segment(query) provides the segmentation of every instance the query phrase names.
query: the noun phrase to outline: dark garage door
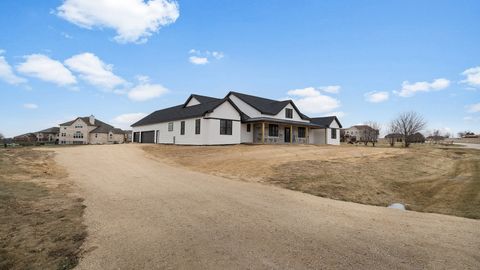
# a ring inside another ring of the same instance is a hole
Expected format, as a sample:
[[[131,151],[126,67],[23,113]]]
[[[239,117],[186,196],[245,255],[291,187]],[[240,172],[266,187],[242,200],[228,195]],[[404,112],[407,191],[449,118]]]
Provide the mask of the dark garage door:
[[[137,142],[138,144],[140,137],[140,132],[134,132],[133,137],[133,142]]]
[[[144,131],[142,132],[141,133],[141,143],[154,143],[154,131]]]

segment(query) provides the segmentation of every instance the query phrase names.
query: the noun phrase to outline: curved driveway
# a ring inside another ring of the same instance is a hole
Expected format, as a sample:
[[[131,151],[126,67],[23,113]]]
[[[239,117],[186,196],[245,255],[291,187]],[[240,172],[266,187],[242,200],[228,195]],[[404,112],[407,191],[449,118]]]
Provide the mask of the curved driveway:
[[[480,269],[480,222],[458,217],[403,211],[331,200],[260,184],[236,181],[189,171],[183,168],[169,166],[147,157],[137,145],[106,145],[56,148],[56,160],[68,169],[70,176],[78,185],[87,205],[86,214],[89,236],[84,246],[85,252],[78,269],[426,269]]]

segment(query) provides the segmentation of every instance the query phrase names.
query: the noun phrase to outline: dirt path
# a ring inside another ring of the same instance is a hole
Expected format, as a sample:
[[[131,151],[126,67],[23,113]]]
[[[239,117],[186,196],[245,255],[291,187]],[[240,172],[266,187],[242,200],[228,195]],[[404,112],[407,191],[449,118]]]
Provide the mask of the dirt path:
[[[67,168],[72,179],[79,184],[85,197],[86,214],[89,236],[84,247],[86,251],[78,269],[319,269],[325,268],[352,269],[478,269],[480,265],[480,221],[456,217],[395,210],[331,200],[260,184],[235,181],[176,168],[148,158],[137,145],[110,145],[57,148],[57,161]]]
[[[464,146],[465,147],[473,149],[476,149],[480,150],[480,144],[476,143],[455,143],[455,144]]]

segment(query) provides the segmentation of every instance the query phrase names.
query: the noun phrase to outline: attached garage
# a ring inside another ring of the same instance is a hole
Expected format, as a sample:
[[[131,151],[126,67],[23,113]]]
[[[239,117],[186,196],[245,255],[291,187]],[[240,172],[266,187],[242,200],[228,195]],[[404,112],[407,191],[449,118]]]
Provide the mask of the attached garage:
[[[144,131],[142,132],[141,133],[141,143],[154,143],[154,131]]]

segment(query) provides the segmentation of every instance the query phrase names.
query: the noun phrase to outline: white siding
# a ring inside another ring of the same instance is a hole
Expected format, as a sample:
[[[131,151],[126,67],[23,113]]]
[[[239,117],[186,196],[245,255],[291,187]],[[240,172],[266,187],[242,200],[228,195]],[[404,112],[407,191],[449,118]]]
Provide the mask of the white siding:
[[[328,136],[327,137],[327,144],[338,145],[340,144],[340,128],[336,121],[334,119],[330,125],[330,127],[327,132]],[[336,139],[332,139],[332,135],[331,137],[332,132],[336,132]],[[333,129],[335,130],[332,130]]]
[[[315,144],[325,144],[325,129],[310,129],[310,134],[309,132],[310,138],[310,143]]]
[[[172,121],[174,124],[173,131],[168,131],[168,122],[142,126],[137,127],[133,127],[133,132],[150,131],[159,131],[156,141],[158,143],[170,144],[201,145],[230,144],[240,144],[240,116],[230,103],[226,102],[216,108],[213,112],[206,115],[205,118],[201,117]],[[220,135],[220,119],[228,119],[233,120],[232,125],[232,135]],[[195,134],[195,119],[201,119],[200,134]],[[181,125],[181,121],[185,121],[185,134],[180,136]]]
[[[307,120],[303,120],[294,108],[291,103],[288,103],[277,115],[273,116],[268,116],[274,118],[286,120],[292,121],[296,121],[309,123],[311,121]],[[286,108],[292,109],[293,111],[293,115],[292,113],[293,118],[286,118],[285,115]]]
[[[253,134],[254,124],[250,124],[250,132],[247,132],[247,124],[241,124],[241,143],[253,143]]]
[[[187,103],[186,107],[187,107],[200,104],[200,102],[198,100],[193,97],[192,97],[188,103]]]
[[[243,112],[247,115],[252,118],[257,117],[262,117],[262,114],[257,110],[240,99],[233,94],[232,93],[229,97],[236,106]]]

